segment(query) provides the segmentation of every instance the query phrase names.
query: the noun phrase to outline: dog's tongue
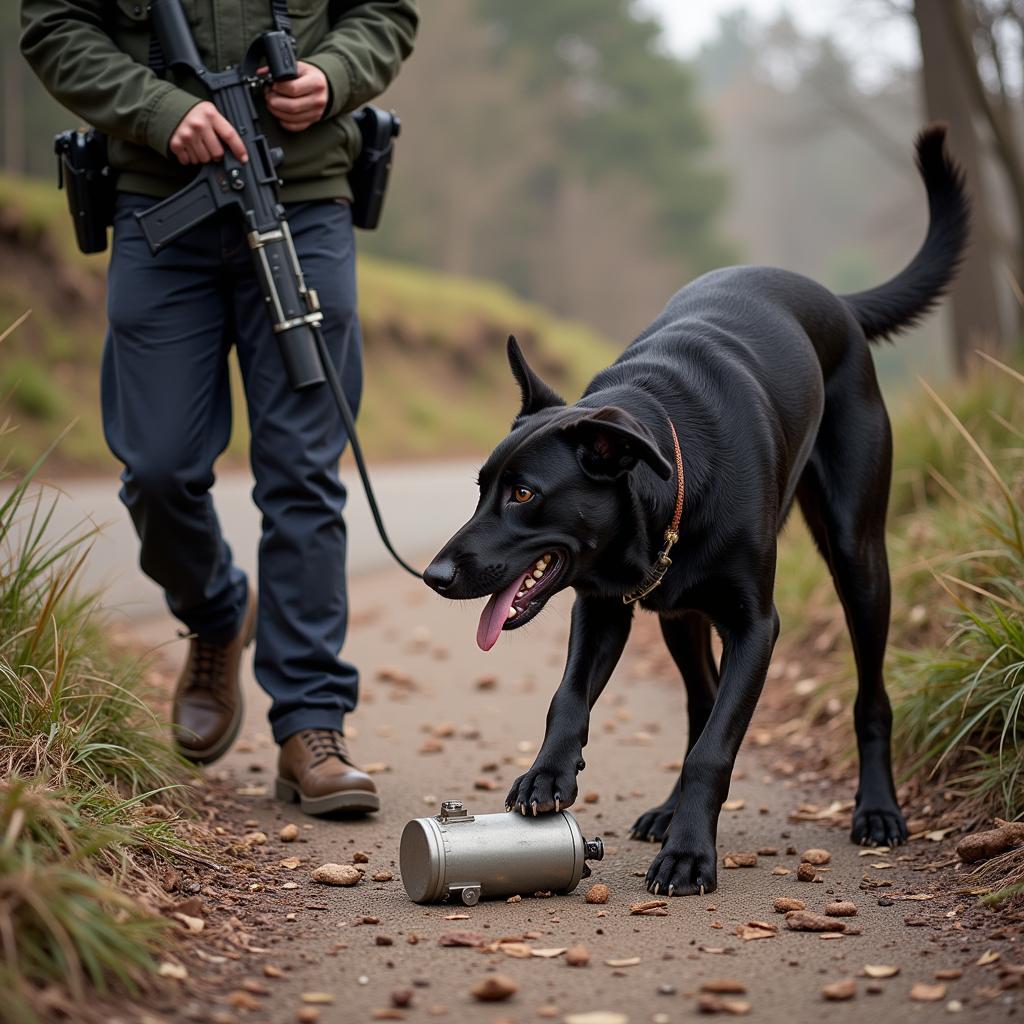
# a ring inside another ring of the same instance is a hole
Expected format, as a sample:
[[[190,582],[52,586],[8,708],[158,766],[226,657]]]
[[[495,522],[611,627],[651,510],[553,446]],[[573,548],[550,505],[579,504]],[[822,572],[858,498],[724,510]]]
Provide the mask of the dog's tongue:
[[[508,616],[508,612],[516,595],[521,588],[527,574],[524,573],[505,589],[492,595],[484,608],[478,625],[477,642],[481,650],[488,651],[494,646]]]

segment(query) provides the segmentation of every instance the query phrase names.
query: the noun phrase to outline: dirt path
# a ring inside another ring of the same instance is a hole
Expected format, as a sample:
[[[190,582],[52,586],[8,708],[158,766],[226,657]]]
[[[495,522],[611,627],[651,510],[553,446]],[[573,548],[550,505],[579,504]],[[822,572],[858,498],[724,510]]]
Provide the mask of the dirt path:
[[[376,765],[384,810],[368,822],[316,822],[272,801],[275,751],[264,724],[265,700],[250,676],[244,740],[210,775],[237,806],[222,815],[228,830],[263,831],[270,838],[259,854],[276,868],[245,882],[248,919],[254,951],[226,961],[199,936],[185,966],[206,988],[184,981],[176,1021],[295,1021],[305,993],[324,993],[335,1001],[319,1005],[319,1020],[327,1024],[393,1019],[479,1022],[531,1021],[593,1011],[623,1013],[606,1021],[671,1022],[695,1019],[701,983],[727,977],[743,983],[751,1021],[862,1020],[865,1013],[925,1021],[961,1008],[965,1020],[1002,1021],[1020,1005],[1021,990],[1000,990],[999,970],[1022,957],[1012,938],[1000,937],[972,897],[956,897],[954,875],[920,869],[950,859],[949,845],[920,840],[891,855],[861,853],[845,839],[846,813],[834,824],[788,820],[801,803],[822,807],[851,795],[774,773],[764,751],[744,750],[730,796],[743,805],[723,813],[718,851],[763,851],[755,868],[720,871],[720,889],[708,896],[672,900],[665,916],[632,916],[629,905],[649,898],[641,880],[655,847],[628,840],[628,828],[638,814],[666,796],[685,741],[682,687],[652,678],[642,643],[632,645],[596,712],[580,791],[593,799],[574,808],[585,833],[603,835],[607,857],[573,895],[462,907],[413,905],[407,898],[398,875],[398,839],[407,819],[434,813],[443,798],[462,798],[477,812],[499,811],[508,786],[539,744],[549,696],[559,678],[568,624],[568,599],[560,598],[530,629],[504,636],[488,656],[473,645],[477,609],[433,600],[416,582],[389,571],[352,581],[354,623],[347,653],[365,669],[362,705],[348,727],[361,762]],[[846,922],[862,933],[833,939],[788,931],[771,903],[778,896],[795,896],[819,912],[832,899],[852,900],[860,912]],[[591,956],[589,967],[570,967],[564,957],[519,959],[497,952],[439,946],[438,936],[456,929],[478,931],[489,943],[510,935],[539,948],[585,945]],[[353,889],[313,884],[308,872],[325,861],[349,863],[357,850],[370,854],[365,879]],[[480,1004],[469,995],[472,986],[495,970],[515,980],[519,991],[504,1004]],[[824,846],[833,856],[819,883],[797,881],[798,852]],[[935,972],[962,969],[937,1002],[911,1001],[914,983],[936,984]],[[846,978],[856,978],[856,994],[850,1002],[824,1002],[822,986]],[[781,927],[776,937],[744,941],[735,929],[758,919]],[[137,626],[139,637],[154,645],[172,635],[170,621],[154,620]],[[606,906],[587,905],[582,896],[592,882],[606,882],[612,894]],[[897,976],[874,982],[862,975],[865,964],[899,967]],[[413,685],[381,681],[376,674],[387,665],[406,672]],[[277,832],[290,821],[301,830],[298,843],[280,843]],[[392,992],[412,992],[407,1009],[392,1009]],[[198,895],[215,918],[216,886]],[[278,862],[294,855],[302,861],[292,872],[277,868]],[[369,877],[381,870],[394,872],[393,881],[374,883]],[[897,897],[932,893],[939,882],[937,898],[917,901]],[[988,949],[1000,956],[987,966],[975,965]],[[475,789],[476,780],[494,780],[495,790]],[[607,960],[632,960],[633,966],[609,967]],[[490,689],[476,685],[482,676],[495,677]]]

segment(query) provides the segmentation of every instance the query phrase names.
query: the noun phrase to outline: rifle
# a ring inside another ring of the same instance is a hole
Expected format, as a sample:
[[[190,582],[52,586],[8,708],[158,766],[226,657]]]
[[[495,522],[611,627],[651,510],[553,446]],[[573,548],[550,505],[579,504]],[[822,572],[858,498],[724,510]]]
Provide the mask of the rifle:
[[[167,66],[185,69],[195,75],[206,87],[215,106],[243,139],[249,159],[242,164],[226,146],[223,160],[203,165],[193,181],[178,192],[135,216],[154,255],[190,229],[224,209],[236,209],[243,218],[257,276],[292,388],[299,391],[327,382],[349,436],[358,469],[378,531],[387,550],[405,570],[418,577],[422,575],[402,559],[392,546],[378,508],[351,412],[321,330],[323,317],[315,290],[306,285],[278,191],[277,168],[283,160],[283,151],[269,145],[260,127],[252,92],[271,82],[293,79],[298,75],[294,38],[281,27],[263,33],[250,45],[241,64],[216,73],[203,65],[180,0],[151,0],[150,17]],[[384,182],[390,163],[390,145],[373,150],[375,159],[383,155]],[[383,186],[378,179],[379,194],[371,209],[374,220],[379,214]],[[379,138],[383,130],[377,110],[371,125]],[[393,117],[392,136],[397,135],[398,119]]]

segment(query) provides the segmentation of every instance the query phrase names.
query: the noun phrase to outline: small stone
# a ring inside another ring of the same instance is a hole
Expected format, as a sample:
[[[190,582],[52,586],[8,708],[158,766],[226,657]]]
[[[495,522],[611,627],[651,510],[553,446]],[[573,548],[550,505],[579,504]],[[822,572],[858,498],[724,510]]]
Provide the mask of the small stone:
[[[744,1015],[750,1012],[751,1005],[748,1001],[736,999],[725,999],[715,994],[705,993],[699,996],[697,1007],[699,1012],[707,1014],[727,1013],[733,1015]]]
[[[856,994],[856,982],[852,979],[844,979],[839,981],[831,983],[823,987],[822,994],[825,999],[831,1001],[846,1001],[854,998]]]
[[[379,934],[375,936],[375,944],[378,946],[391,946],[395,943],[393,937],[387,935]]]
[[[313,880],[322,884],[337,886],[356,886],[362,878],[362,871],[351,865],[344,865],[333,863],[326,863],[315,869],[311,876]]]
[[[278,834],[279,841],[286,843],[294,842],[298,839],[300,834],[298,826],[293,823],[288,823],[281,828]]]
[[[268,840],[267,834],[261,831],[256,831],[245,835],[242,840],[243,844],[247,846],[256,846],[266,844]]]
[[[668,996],[676,994],[677,989],[673,984],[664,983],[659,985],[657,990],[658,994]]]
[[[589,888],[585,896],[585,902],[592,904],[604,904],[608,902],[610,894],[609,888],[606,884],[600,883],[596,883]]]
[[[352,860],[353,864],[369,863],[369,854],[363,851],[357,851],[353,853]]]
[[[850,901],[834,901],[827,904],[824,909],[824,915],[831,917],[849,917],[857,915],[858,909],[856,905]]]
[[[285,972],[279,967],[271,963],[263,964],[262,970],[265,977],[278,979],[285,977]]]
[[[956,980],[962,977],[963,971],[958,968],[944,968],[935,971],[933,977],[938,981]]]
[[[506,903],[510,904],[514,904],[522,902],[522,895],[516,894],[507,898]]]
[[[487,1002],[494,1002],[507,1000],[517,992],[518,986],[511,978],[500,974],[494,974],[485,978],[472,988],[472,994],[477,1000]]]
[[[398,1008],[403,1008],[407,1007],[412,1003],[413,997],[413,990],[406,988],[392,990],[390,998],[392,1005]]]
[[[583,795],[583,802],[587,804],[596,804],[599,800],[599,794],[596,792],[589,792]]]
[[[813,882],[817,874],[813,865],[808,862],[801,862],[797,871],[797,877],[800,882]]]
[[[393,880],[394,876],[390,870],[382,870],[374,873],[371,879],[375,882],[388,882]]]
[[[831,853],[827,850],[816,848],[811,848],[804,852],[801,859],[805,862],[817,866],[827,865],[831,859]]]
[[[752,868],[757,866],[757,854],[752,852],[727,852],[723,858],[723,866],[726,868]]]
[[[565,957],[566,962],[571,966],[576,967],[584,967],[588,965],[591,958],[589,951],[583,945],[577,945],[571,947],[566,950]]]
[[[301,1024],[314,1024],[320,1019],[320,1012],[317,1008],[310,1006],[302,1006],[296,1012],[296,1020]]]
[[[787,913],[791,911],[806,910],[806,905],[803,900],[793,897],[778,897],[773,902],[773,907],[776,913]]]

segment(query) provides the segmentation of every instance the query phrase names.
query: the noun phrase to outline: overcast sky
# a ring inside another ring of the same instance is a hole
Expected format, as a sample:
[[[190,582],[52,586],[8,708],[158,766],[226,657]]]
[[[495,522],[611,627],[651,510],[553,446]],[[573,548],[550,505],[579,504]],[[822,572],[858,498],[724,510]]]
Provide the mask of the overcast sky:
[[[829,33],[854,58],[860,75],[866,83],[876,78],[892,65],[916,64],[918,52],[916,35],[909,19],[882,15],[883,6],[866,0],[641,0],[642,4],[657,15],[665,25],[667,42],[672,50],[685,56],[691,56],[704,41],[714,36],[719,15],[738,8],[745,8],[758,20],[770,20],[787,10],[800,28],[811,34]]]

